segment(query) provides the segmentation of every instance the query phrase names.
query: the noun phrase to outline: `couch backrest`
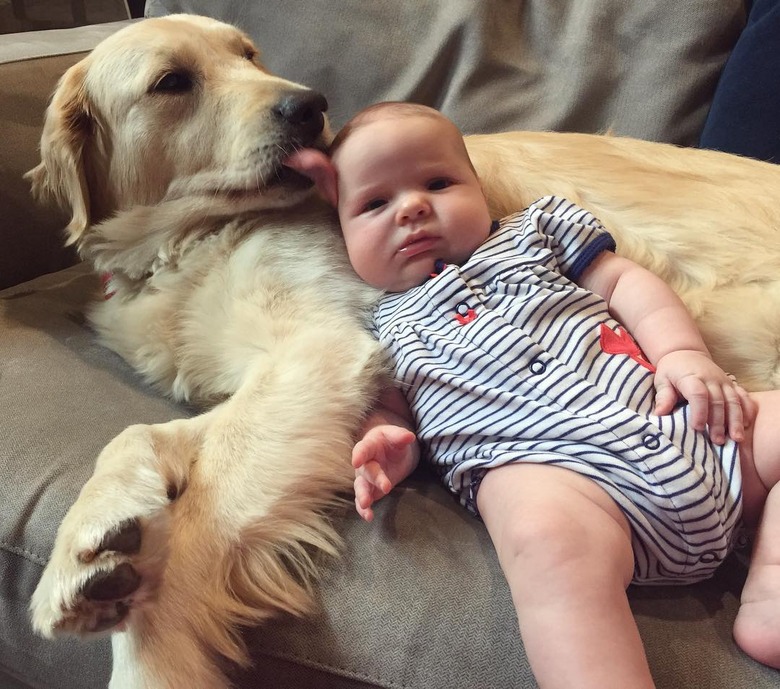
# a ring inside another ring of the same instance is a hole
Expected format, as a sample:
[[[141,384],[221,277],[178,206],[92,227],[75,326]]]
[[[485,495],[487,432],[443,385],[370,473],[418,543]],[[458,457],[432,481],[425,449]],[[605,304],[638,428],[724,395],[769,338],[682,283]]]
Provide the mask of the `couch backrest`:
[[[469,133],[518,129],[600,132],[610,129],[617,134],[689,145],[698,139],[721,69],[745,22],[744,0],[416,0],[263,0],[259,2],[227,0],[148,0],[146,16],[183,12],[206,14],[235,24],[247,31],[260,46],[266,65],[278,74],[323,91],[330,98],[332,123],[338,127],[357,109],[376,100],[410,99],[440,108]]]

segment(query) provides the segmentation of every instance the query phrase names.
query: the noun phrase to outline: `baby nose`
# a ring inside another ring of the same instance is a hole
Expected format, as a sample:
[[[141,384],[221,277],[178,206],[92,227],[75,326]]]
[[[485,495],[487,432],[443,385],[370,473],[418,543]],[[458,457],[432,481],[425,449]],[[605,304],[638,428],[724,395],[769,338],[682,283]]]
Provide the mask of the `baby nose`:
[[[424,218],[430,213],[430,206],[426,198],[421,194],[411,194],[406,196],[399,210],[399,222],[410,222]]]

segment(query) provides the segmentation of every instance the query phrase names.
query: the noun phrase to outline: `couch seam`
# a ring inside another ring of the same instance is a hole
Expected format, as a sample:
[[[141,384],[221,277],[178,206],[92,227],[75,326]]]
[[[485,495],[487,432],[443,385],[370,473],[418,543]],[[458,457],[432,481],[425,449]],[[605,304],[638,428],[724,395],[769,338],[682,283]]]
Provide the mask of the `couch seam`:
[[[5,550],[15,555],[20,556],[38,565],[43,566],[47,564],[48,560],[28,550],[15,546],[4,540],[0,540],[0,549]]]
[[[45,55],[34,55],[23,57],[9,58],[0,60],[0,66],[5,65],[16,64],[22,62],[27,62],[45,60],[52,58],[64,57],[66,56],[83,54],[85,55],[89,53],[91,49],[76,49],[72,50],[64,50]]]
[[[380,686],[388,687],[392,689],[413,689],[412,684],[399,684],[381,677],[373,676],[355,671],[347,668],[332,664],[327,664],[304,655],[294,655],[278,652],[272,652],[265,650],[259,652],[263,655],[276,658],[290,662],[303,664],[318,670],[327,671],[338,671],[344,676],[353,679],[369,681]],[[258,652],[254,648],[253,652]]]
[[[129,18],[104,23],[103,29],[98,30],[82,45],[74,47],[57,47],[51,52],[46,52],[46,44],[42,41],[28,42],[24,49],[24,53],[17,56],[9,55],[15,49],[10,42],[0,42],[0,65],[10,64],[68,56],[91,52],[97,44],[113,33],[121,29],[125,26],[137,23],[141,18]],[[52,31],[67,32],[73,27],[63,27]],[[101,24],[90,25],[97,29]],[[115,28],[108,29],[109,25],[115,25]],[[6,34],[8,38],[14,34]],[[26,32],[16,32],[22,35]],[[8,48],[9,44],[13,47]]]
[[[0,663],[0,679],[2,679],[2,675],[9,677],[23,686],[33,688],[40,688],[44,686],[39,684],[31,684],[31,679],[28,677],[23,677],[15,670],[9,667],[4,663]]]

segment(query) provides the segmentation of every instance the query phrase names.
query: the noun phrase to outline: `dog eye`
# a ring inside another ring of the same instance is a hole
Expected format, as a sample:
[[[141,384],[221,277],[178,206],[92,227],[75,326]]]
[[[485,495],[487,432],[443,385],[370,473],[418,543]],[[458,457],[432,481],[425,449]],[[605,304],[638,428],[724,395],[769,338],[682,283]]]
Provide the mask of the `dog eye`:
[[[247,48],[244,53],[244,58],[250,62],[254,62],[256,57],[257,57],[258,53],[255,49]]]
[[[169,72],[164,75],[156,82],[152,88],[153,92],[176,93],[183,93],[191,90],[193,86],[193,81],[191,75],[183,72]]]

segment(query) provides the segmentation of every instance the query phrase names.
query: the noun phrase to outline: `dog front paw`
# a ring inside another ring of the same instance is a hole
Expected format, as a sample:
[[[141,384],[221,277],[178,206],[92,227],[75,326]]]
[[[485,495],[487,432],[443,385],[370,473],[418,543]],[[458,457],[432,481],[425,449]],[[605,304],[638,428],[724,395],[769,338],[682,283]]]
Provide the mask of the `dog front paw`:
[[[31,600],[32,623],[37,632],[48,637],[61,633],[88,634],[121,629],[133,612],[155,595],[168,559],[171,514],[177,495],[171,491],[169,471],[164,477],[152,427],[134,426],[125,430],[106,447],[98,460],[96,471],[84,487],[60,526],[51,556]]]
[[[151,556],[144,554],[144,528],[159,531],[159,524],[154,524],[154,519],[161,520],[161,514],[142,519],[134,518],[124,520],[104,533],[95,546],[72,550],[57,546],[32,598],[31,607],[33,627],[43,636],[50,637],[59,634],[73,634],[82,635],[120,631],[133,611],[152,598],[164,564],[160,551]]]

